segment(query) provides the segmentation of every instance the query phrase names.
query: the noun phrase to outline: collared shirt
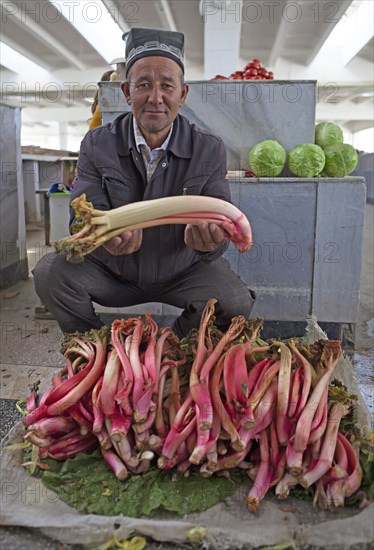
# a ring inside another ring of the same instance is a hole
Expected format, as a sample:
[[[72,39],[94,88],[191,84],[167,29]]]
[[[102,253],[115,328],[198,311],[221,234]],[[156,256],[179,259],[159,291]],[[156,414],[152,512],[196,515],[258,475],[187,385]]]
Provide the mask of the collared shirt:
[[[151,150],[145,140],[143,135],[140,130],[134,116],[133,118],[133,125],[135,140],[138,152],[141,153],[145,164],[147,176],[147,181],[149,181],[154,172],[159,161],[163,154],[166,150],[169,143],[173,127],[173,124],[165,140],[160,147]]]

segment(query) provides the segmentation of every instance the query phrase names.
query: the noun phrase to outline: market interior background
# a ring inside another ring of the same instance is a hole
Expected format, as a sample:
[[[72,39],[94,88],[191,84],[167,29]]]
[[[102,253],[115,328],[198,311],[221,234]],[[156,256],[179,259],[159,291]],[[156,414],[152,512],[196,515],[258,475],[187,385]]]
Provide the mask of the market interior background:
[[[228,76],[256,57],[273,74],[276,82],[316,81],[315,122],[332,121],[342,126],[345,141],[360,150],[360,161],[354,175],[366,177],[367,193],[362,240],[351,261],[362,264],[357,271],[359,291],[358,318],[352,335],[347,325],[344,337],[347,351],[351,355],[361,390],[369,407],[373,412],[373,345],[374,329],[373,306],[373,157],[374,151],[373,106],[374,42],[373,36],[374,4],[371,0],[308,1],[272,0],[268,2],[233,0],[220,1],[176,0],[98,1],[36,0],[1,0],[0,74],[1,78],[2,135],[1,226],[1,384],[0,389],[1,437],[6,435],[19,417],[14,402],[27,394],[29,384],[37,378],[42,380],[41,390],[48,386],[51,374],[64,364],[59,351],[61,335],[56,323],[43,309],[34,292],[31,270],[41,255],[51,250],[50,243],[60,230],[56,214],[46,196],[46,190],[54,183],[70,184],[73,178],[77,153],[91,117],[91,107],[101,74],[115,66],[112,61],[124,57],[125,45],[121,35],[135,26],[154,27],[182,31],[185,35],[185,77],[188,82],[209,81],[217,75]],[[27,548],[31,543],[31,533],[7,527],[3,536],[4,548]],[[33,548],[62,548],[43,537],[32,536]],[[9,187],[14,178],[21,183],[17,194]],[[15,274],[10,271],[16,254],[19,268]]]
[[[279,80],[318,80],[318,93],[316,111],[316,121],[331,120],[342,125],[345,133],[345,141],[366,152],[373,152],[373,33],[374,5],[370,0],[308,1],[271,0],[267,2],[239,0],[214,1],[184,0],[93,1],[39,0],[1,0],[1,101],[22,108],[21,143],[25,146],[77,151],[90,117],[90,107],[100,76],[109,69],[113,60],[124,56],[125,46],[121,35],[134,26],[153,27],[182,31],[185,35],[185,64],[187,81],[208,80],[219,74],[227,76],[242,67],[255,57]]]
[[[26,289],[34,332],[38,320],[51,321],[33,291],[31,269],[40,256],[50,250],[50,244],[67,229],[68,195],[52,201],[46,193],[54,184],[72,184],[80,141],[87,131],[91,113],[90,108],[102,73],[117,66],[113,61],[124,56],[125,44],[121,36],[134,26],[155,27],[182,31],[185,35],[185,78],[191,85],[189,115],[200,116],[203,124],[221,124],[222,138],[236,140],[235,129],[230,127],[230,115],[242,100],[237,101],[235,81],[224,80],[223,95],[215,92],[215,75],[231,76],[255,57],[274,75],[274,82],[282,92],[282,107],[277,107],[278,96],[249,101],[250,112],[264,108],[264,125],[259,118],[253,128],[241,121],[242,137],[254,139],[259,133],[284,125],[284,142],[299,131],[313,140],[315,122],[333,121],[343,128],[345,142],[360,150],[359,163],[353,175],[366,177],[365,228],[363,234],[348,234],[355,238],[351,264],[346,268],[351,278],[359,278],[362,247],[362,278],[360,289],[360,319],[346,340],[367,352],[372,350],[373,320],[372,268],[373,136],[374,3],[370,0],[356,1],[249,1],[141,0],[136,2],[39,0],[26,2],[1,0],[1,39],[2,171],[2,253],[1,257],[2,321],[3,364],[20,364],[23,351],[17,347],[18,361],[8,356],[17,335],[28,338],[30,329],[20,321],[13,325],[8,323],[8,313],[23,304],[17,284]],[[121,92],[114,98],[112,83],[105,83],[102,93],[107,106],[102,116],[111,121],[125,106]],[[242,174],[246,167],[247,150],[242,150],[234,167]],[[347,298],[356,308],[357,288]],[[206,98],[199,97],[199,83],[203,82]],[[207,99],[211,99],[216,110],[213,117]],[[356,222],[364,219],[364,212],[359,212]],[[258,84],[258,91],[263,92],[261,81],[251,81]],[[360,334],[370,340],[362,345]],[[235,195],[235,177],[230,184]],[[236,151],[228,150],[231,161]],[[13,181],[18,182],[18,192],[14,189]],[[355,332],[361,326],[357,340]]]

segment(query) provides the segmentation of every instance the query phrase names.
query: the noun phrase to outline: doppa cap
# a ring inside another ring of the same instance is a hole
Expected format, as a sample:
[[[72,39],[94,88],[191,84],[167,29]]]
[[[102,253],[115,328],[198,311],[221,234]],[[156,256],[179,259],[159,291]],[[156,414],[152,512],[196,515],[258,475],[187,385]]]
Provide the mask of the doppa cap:
[[[167,57],[175,61],[181,68],[184,74],[184,62],[183,58],[184,50],[184,37],[183,33],[156,29],[136,28],[132,28],[127,35],[126,40],[126,75],[133,64],[139,59],[150,56],[160,56]]]

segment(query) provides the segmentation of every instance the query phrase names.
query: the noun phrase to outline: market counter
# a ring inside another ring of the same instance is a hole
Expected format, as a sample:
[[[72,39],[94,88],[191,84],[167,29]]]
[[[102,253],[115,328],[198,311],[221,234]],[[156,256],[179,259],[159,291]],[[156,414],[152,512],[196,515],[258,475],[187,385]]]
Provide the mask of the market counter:
[[[295,178],[244,178],[229,181],[233,203],[246,214],[252,226],[254,244],[247,253],[239,254],[232,244],[225,255],[232,267],[257,294],[253,315],[275,321],[304,321],[308,315],[315,315],[319,322],[340,323],[357,323],[358,310],[365,202],[366,198],[365,179],[358,177],[347,177],[342,179],[328,178],[299,179]]]

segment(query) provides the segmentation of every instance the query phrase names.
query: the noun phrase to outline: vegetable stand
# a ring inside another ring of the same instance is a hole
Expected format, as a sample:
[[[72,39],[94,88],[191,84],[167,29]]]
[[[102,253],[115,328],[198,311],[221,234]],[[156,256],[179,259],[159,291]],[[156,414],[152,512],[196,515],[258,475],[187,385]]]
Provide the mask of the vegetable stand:
[[[229,177],[233,203],[246,214],[252,226],[254,242],[252,249],[243,254],[237,253],[231,244],[226,256],[232,267],[257,294],[257,302],[252,313],[265,319],[264,335],[268,336],[285,337],[303,333],[306,316],[314,314],[330,338],[341,338],[343,324],[353,324],[357,322],[365,200],[365,180],[361,177],[292,179],[285,168],[277,178],[253,178]],[[317,81],[215,81],[190,81],[187,102],[180,112],[192,122],[221,137],[227,149],[229,172],[235,174],[248,168],[248,154],[251,147],[262,140],[269,139],[277,140],[289,153],[297,144],[314,143]],[[122,112],[130,110],[117,82],[100,82],[100,107],[104,123],[110,122]],[[161,314],[172,314],[179,311],[169,306],[161,306]]]
[[[257,294],[257,300],[253,314],[275,323],[282,337],[292,336],[291,323],[304,321],[308,315],[315,315],[320,323],[330,324],[324,328],[332,333],[329,337],[339,337],[343,323],[357,323],[361,266],[361,259],[366,192],[364,179],[359,177],[308,179],[282,178],[245,178],[229,181],[233,202],[246,214],[252,225],[254,246],[242,256],[231,246],[225,255],[232,267]]]

